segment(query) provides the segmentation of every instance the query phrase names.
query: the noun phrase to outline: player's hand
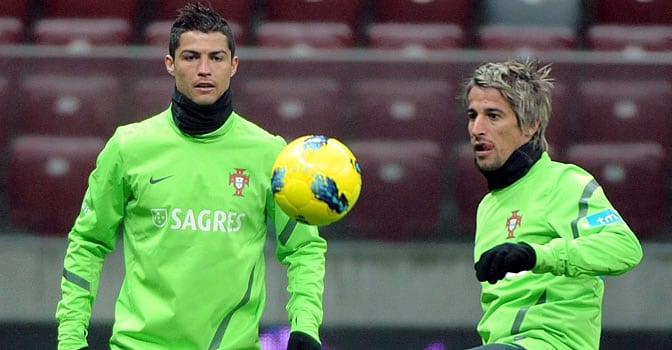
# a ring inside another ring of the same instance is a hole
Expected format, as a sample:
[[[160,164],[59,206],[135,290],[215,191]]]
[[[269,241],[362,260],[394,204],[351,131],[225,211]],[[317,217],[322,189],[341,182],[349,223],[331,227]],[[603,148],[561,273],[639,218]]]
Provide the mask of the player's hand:
[[[309,335],[303,332],[295,331],[290,334],[290,336],[287,347],[287,350],[322,350],[321,344]]]
[[[482,282],[487,280],[490,284],[494,284],[503,278],[509,272],[519,272],[533,269],[536,263],[536,255],[533,248],[525,243],[505,243],[494,247],[486,251],[481,255],[479,260],[475,265],[477,279]]]

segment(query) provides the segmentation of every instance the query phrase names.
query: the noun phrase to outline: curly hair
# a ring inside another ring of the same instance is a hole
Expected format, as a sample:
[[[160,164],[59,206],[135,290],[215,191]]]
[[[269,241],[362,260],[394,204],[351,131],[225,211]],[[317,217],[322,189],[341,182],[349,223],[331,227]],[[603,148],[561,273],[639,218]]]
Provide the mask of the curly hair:
[[[235,56],[235,42],[233,32],[227,21],[222,16],[212,9],[200,3],[196,2],[187,5],[179,10],[179,15],[173,23],[170,31],[169,50],[170,57],[175,57],[175,52],[179,44],[179,39],[184,32],[191,31],[197,31],[205,33],[220,32],[226,36],[228,42],[228,46],[231,52],[231,57]]]
[[[461,97],[464,107],[468,108],[468,93],[475,86],[483,88],[494,88],[498,90],[516,114],[518,125],[521,129],[538,125],[538,129],[531,139],[533,144],[545,151],[548,149],[548,143],[545,136],[545,132],[548,125],[552,108],[552,92],[554,79],[550,77],[551,65],[541,66],[537,59],[533,58],[517,59],[502,62],[491,62],[480,65],[466,81]]]

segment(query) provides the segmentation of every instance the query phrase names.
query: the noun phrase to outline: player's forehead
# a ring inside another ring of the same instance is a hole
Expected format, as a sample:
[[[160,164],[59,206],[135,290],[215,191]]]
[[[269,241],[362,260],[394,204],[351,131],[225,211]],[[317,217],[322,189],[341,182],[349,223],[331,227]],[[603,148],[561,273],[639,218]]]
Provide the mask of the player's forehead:
[[[178,54],[185,51],[203,54],[210,54],[219,52],[231,55],[231,51],[228,44],[228,39],[225,34],[218,32],[185,31],[180,36],[176,50]]]

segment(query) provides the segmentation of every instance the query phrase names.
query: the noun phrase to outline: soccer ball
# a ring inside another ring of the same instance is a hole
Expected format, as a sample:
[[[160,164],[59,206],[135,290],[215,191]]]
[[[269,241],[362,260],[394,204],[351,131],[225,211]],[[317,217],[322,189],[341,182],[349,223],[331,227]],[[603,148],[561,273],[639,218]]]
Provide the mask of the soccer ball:
[[[357,201],[361,190],[361,172],[359,164],[352,152],[341,142],[334,138],[330,138],[322,135],[306,135],[298,138],[290,142],[278,155],[273,165],[271,183],[275,201],[286,214],[300,222],[311,225],[326,225],[334,222],[345,216],[353,207]]]

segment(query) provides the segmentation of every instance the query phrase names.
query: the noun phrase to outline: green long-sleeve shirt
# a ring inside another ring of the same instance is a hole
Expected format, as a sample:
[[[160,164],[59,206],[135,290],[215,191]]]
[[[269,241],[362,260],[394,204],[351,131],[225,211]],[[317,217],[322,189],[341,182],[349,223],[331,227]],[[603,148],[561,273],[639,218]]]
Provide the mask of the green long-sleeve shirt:
[[[81,211],[69,235],[61,282],[62,296],[56,310],[59,349],[78,349],[86,345],[86,334],[105,256],[114,249],[121,231],[124,253],[125,275],[115,307],[115,320],[110,344],[112,349],[259,349],[259,325],[265,304],[264,253],[268,221],[274,225],[277,240],[276,251],[279,261],[287,266],[289,300],[287,308],[291,329],[303,331],[319,340],[319,327],[322,321],[322,300],[326,244],[315,227],[301,224],[289,219],[275,204],[270,187],[271,166],[276,156],[286,144],[281,137],[272,135],[233,112],[222,127],[209,134],[193,137],[181,133],[174,123],[169,109],[147,120],[118,128],[100,154],[89,180]]]
[[[502,280],[493,285],[486,282],[482,283],[481,303],[484,313],[477,330],[486,344],[515,342],[531,350],[544,349],[565,349],[580,350],[599,349],[602,301],[604,289],[602,276],[622,274],[636,266],[642,258],[642,249],[637,238],[608,200],[603,190],[589,173],[576,166],[553,161],[544,153],[526,175],[508,187],[492,191],[485,196],[478,207],[474,256],[476,260],[487,249],[506,242],[528,242],[534,249],[538,260],[533,270],[514,274],[510,273]]]

